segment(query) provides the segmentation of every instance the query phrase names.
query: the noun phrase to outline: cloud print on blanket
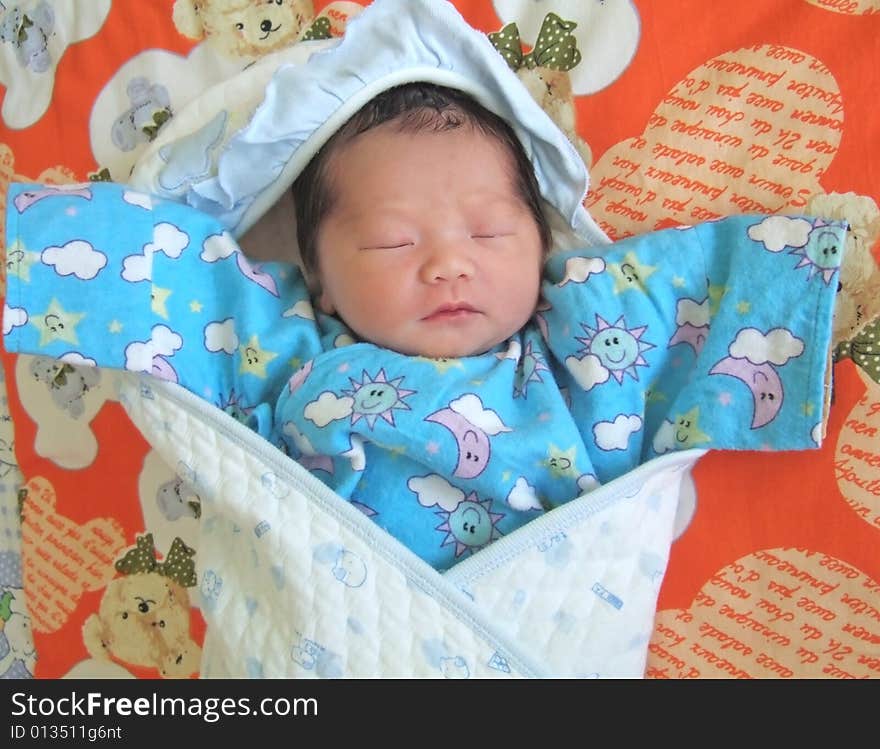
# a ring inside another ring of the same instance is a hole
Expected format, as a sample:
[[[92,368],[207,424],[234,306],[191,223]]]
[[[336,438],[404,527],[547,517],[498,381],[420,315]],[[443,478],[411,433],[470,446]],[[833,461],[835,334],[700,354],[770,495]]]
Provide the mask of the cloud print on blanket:
[[[801,355],[804,350],[804,342],[783,328],[777,328],[764,333],[753,328],[745,328],[739,332],[729,348],[730,356],[718,361],[710,371],[710,375],[720,374],[732,376],[746,385],[753,398],[754,414],[750,428],[757,429],[773,421],[782,407],[784,396],[784,388],[776,368],[784,366],[788,361]]]

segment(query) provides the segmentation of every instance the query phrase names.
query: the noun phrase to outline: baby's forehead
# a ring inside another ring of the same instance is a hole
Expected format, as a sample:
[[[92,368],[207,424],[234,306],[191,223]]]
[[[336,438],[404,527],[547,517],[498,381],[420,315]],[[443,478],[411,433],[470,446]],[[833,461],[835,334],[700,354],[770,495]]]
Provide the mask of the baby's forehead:
[[[384,123],[349,140],[329,155],[323,177],[332,212],[342,201],[346,208],[372,212],[381,207],[390,212],[395,203],[405,206],[417,202],[418,197],[432,192],[442,204],[452,200],[461,207],[479,210],[521,209],[524,202],[514,156],[495,135],[474,128],[436,131],[413,131],[397,129],[394,123]]]
[[[470,120],[464,120],[452,127],[415,127],[401,116],[352,134],[340,131],[338,140],[331,142],[327,153],[325,170],[330,182],[329,186],[350,183],[352,161],[350,157],[356,148],[361,153],[376,148],[375,153],[369,151],[378,165],[391,166],[423,161],[438,151],[447,151],[452,147],[463,160],[477,148],[484,146],[495,151],[498,157],[492,160],[510,180],[510,187],[515,188],[517,162],[512,146],[499,135]],[[416,147],[401,147],[405,141],[416,143]]]

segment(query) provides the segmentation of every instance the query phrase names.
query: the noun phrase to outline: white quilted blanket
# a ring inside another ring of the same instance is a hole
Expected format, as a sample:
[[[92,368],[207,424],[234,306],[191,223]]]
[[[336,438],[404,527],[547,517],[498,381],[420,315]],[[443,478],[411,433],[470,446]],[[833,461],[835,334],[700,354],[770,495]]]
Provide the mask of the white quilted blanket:
[[[196,557],[202,609],[207,625],[201,673],[203,677],[640,677],[643,673],[658,591],[666,566],[682,477],[703,452],[693,451],[665,456],[536,520],[441,574],[429,567],[352,506],[247,428],[179,387],[151,379],[122,376],[120,398],[131,417],[166,462],[191,480],[202,499],[201,533]]]

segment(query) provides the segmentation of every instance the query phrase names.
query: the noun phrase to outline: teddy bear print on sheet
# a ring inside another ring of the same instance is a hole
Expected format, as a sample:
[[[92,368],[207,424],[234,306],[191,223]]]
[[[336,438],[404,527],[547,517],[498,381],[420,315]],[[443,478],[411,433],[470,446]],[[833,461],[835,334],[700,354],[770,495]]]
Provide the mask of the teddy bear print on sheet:
[[[29,678],[33,676],[36,659],[36,650],[31,631],[32,621],[25,602],[25,594],[23,589],[0,585],[0,678]],[[1,643],[5,639],[5,649]]]
[[[193,549],[197,549],[200,518],[202,514],[202,500],[198,478],[188,466],[180,462],[173,469],[165,464],[156,451],[151,449],[145,456],[138,475],[137,487],[144,527],[153,535],[157,549],[170,549],[176,539]]]
[[[627,69],[637,49],[640,38],[640,17],[635,3],[631,0],[603,0],[599,2],[585,2],[581,0],[492,0],[495,11],[505,26],[515,23],[523,41],[532,48],[537,47],[548,16],[552,14],[562,18],[572,25],[571,32],[583,58],[582,64],[570,70],[570,88],[575,97],[591,94],[606,88]]]
[[[97,33],[104,23],[111,6],[111,0],[8,0],[0,4],[0,84],[6,87],[2,110],[3,120],[7,127],[18,129],[27,128],[41,118],[50,104],[54,87],[56,69],[68,46],[85,40]]]
[[[92,362],[72,350],[61,360],[45,357],[19,357],[15,370],[18,395],[25,410],[35,423],[37,430],[34,446],[37,452],[63,468],[74,469],[90,465],[98,453],[98,443],[91,422],[112,392],[112,374],[91,366]],[[75,330],[75,316],[59,308],[42,315],[49,334],[54,336],[53,327],[59,332]]]
[[[543,22],[533,49],[524,55],[517,25],[514,21],[498,31],[488,34],[489,39],[524,83],[531,95],[564,133],[576,148],[588,168],[592,161],[592,154],[588,144],[577,134],[574,96],[569,72],[582,61],[582,56],[577,47],[577,39],[572,33],[578,24],[563,19],[554,13],[548,13]]]
[[[0,677],[25,678],[34,675],[36,649],[33,636],[33,621],[28,610],[22,568],[22,530],[19,491],[24,482],[15,452],[15,431],[9,410],[6,377],[15,375],[5,370],[0,378],[0,494]],[[13,151],[5,144],[0,143],[0,225],[4,224],[8,183],[13,180],[29,179],[15,172]],[[0,268],[0,293],[5,294],[7,272],[26,272],[33,257],[15,243],[6,252],[6,261]],[[43,170],[39,180],[46,183],[63,184],[75,181],[73,173],[62,166]],[[5,232],[0,232],[0,253],[5,248]],[[6,640],[5,651],[2,639],[5,635]],[[21,267],[16,268],[22,259]]]
[[[331,34],[330,20],[326,15],[316,20],[312,0],[192,0],[175,0],[173,11],[174,25],[181,34],[197,41],[207,41],[223,54],[235,58],[252,61],[266,54],[277,51],[302,39],[328,38]]]
[[[163,561],[157,561],[152,534],[148,533],[138,537],[135,546],[124,553],[113,566],[122,575],[111,580],[105,588],[98,611],[87,618],[83,626],[83,641],[90,655],[97,660],[111,660],[122,664],[155,669],[164,678],[186,678],[198,672],[202,650],[190,634],[190,600],[186,589],[196,584],[194,551],[176,538]]]
[[[264,57],[288,53],[297,41],[328,39],[342,34],[348,19],[362,9],[359,4],[348,2],[331,2],[316,18],[311,0],[175,0],[172,20],[181,35],[196,42],[185,56],[162,49],[148,49],[127,60],[113,75],[92,104],[89,129],[92,152],[105,177],[117,181],[127,181],[135,163],[157,138],[161,131],[200,94],[214,85],[229,81],[229,88],[217,90],[218,111],[207,129],[184,123],[182,133],[193,133],[189,143],[195,163],[200,164],[188,176],[203,177],[209,170],[225,139],[245,123],[251,108],[242,103],[252,99],[254,108],[260,101],[258,87],[252,85],[246,90],[235,89],[235,75]],[[227,108],[223,104],[227,99],[235,104]],[[295,52],[289,61],[296,62],[298,58]]]

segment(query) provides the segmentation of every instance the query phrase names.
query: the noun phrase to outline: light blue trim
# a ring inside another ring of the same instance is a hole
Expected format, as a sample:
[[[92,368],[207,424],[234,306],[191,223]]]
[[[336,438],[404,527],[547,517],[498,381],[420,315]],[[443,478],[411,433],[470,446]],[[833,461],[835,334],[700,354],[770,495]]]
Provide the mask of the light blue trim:
[[[538,516],[524,525],[446,571],[444,577],[460,587],[465,588],[493,570],[505,564],[515,557],[524,554],[538,543],[571,527],[621,501],[634,497],[649,478],[660,470],[692,465],[708,451],[699,449],[690,449],[663,455],[652,459],[618,478],[548,512]]]
[[[324,142],[371,97],[397,84],[421,80],[451,86],[467,92],[511,124],[532,160],[543,197],[588,244],[604,244],[609,241],[582,206],[588,187],[587,169],[571,143],[536,102],[484,33],[471,27],[453,5],[443,0],[376,0],[350,20],[340,44],[315,52],[304,64],[280,66],[267,87],[265,97],[248,124],[230,140],[219,157],[216,174],[194,182],[182,199],[199,209],[217,217],[239,237],[274,204]]]

